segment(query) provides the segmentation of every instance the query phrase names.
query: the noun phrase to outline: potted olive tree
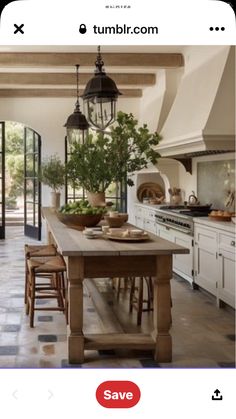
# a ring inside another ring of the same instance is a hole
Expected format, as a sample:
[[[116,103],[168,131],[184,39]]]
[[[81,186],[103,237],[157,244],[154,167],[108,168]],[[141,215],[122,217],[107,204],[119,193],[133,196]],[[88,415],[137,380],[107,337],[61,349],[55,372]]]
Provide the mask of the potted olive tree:
[[[41,169],[40,179],[42,183],[48,186],[52,189],[51,196],[51,206],[56,209],[60,207],[60,189],[64,186],[65,182],[65,165],[61,161],[59,157],[55,154],[46,159],[42,162]]]
[[[105,193],[110,184],[114,182],[120,182],[125,180],[129,186],[133,186],[133,182],[132,177],[134,173],[146,167],[151,163],[156,165],[159,155],[153,148],[160,142],[160,136],[156,133],[150,133],[146,124],[138,128],[138,122],[132,114],[128,114],[118,111],[116,123],[108,134],[100,132],[95,135],[90,135],[87,141],[83,144],[75,143],[72,146],[70,159],[66,167],[68,178],[74,187],[83,187],[87,192],[88,201],[93,205],[98,205],[105,202]]]

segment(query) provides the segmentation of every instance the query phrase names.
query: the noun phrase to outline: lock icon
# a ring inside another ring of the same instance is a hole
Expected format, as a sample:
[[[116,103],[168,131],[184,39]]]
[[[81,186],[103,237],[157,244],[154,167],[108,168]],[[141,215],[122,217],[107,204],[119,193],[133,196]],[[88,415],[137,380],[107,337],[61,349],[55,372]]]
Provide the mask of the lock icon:
[[[84,24],[80,24],[79,31],[81,34],[85,34],[87,31],[86,25]]]

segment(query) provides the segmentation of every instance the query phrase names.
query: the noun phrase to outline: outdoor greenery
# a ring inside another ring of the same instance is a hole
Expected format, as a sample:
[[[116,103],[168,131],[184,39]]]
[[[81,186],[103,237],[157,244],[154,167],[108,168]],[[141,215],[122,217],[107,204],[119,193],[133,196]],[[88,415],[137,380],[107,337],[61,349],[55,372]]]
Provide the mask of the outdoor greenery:
[[[48,186],[55,192],[57,192],[64,186],[65,182],[65,166],[57,155],[56,153],[43,161],[41,167],[40,178],[41,182]]]
[[[17,198],[22,196],[24,191],[24,170],[23,137],[23,126],[21,123],[13,122],[6,122],[6,147],[5,151],[6,153],[6,206],[10,208],[16,207],[17,203]]]
[[[150,133],[146,124],[138,128],[138,122],[132,114],[128,114],[118,111],[116,123],[111,129],[110,133],[105,133],[99,132],[95,135],[90,134],[88,139],[84,144],[76,143],[72,144],[71,156],[66,168],[68,177],[74,187],[82,187],[91,192],[105,192],[108,187],[114,182],[120,182],[125,180],[129,186],[133,185],[132,177],[135,172],[147,167],[149,163],[156,165],[159,155],[153,148],[160,142],[160,136],[156,133]]]

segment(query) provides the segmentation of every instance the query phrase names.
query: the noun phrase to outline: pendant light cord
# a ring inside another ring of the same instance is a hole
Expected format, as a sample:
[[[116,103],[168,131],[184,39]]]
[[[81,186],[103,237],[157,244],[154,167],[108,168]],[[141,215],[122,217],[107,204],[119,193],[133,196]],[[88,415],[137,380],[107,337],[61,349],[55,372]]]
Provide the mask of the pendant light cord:
[[[79,107],[80,106],[79,103],[79,69],[80,65],[78,64],[76,64],[76,68],[77,84],[77,101],[76,105]]]
[[[95,74],[98,73],[104,73],[103,67],[104,65],[104,63],[102,59],[101,52],[101,48],[102,47],[98,46],[98,53],[97,58],[95,64],[96,68],[95,70]]]

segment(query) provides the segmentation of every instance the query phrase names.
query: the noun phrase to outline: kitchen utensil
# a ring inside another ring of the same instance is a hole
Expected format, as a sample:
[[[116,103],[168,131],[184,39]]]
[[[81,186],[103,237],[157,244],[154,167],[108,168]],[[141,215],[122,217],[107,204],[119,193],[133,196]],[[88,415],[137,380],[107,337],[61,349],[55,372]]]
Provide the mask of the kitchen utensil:
[[[195,210],[202,211],[206,211],[207,213],[208,209],[210,212],[210,209],[212,205],[213,204],[199,205],[192,205],[188,204],[187,203],[186,208],[191,210],[192,211],[197,211]]]
[[[191,195],[189,195],[188,202],[189,205],[197,205],[195,204],[199,203],[198,198],[196,196],[194,191],[193,190]]]

